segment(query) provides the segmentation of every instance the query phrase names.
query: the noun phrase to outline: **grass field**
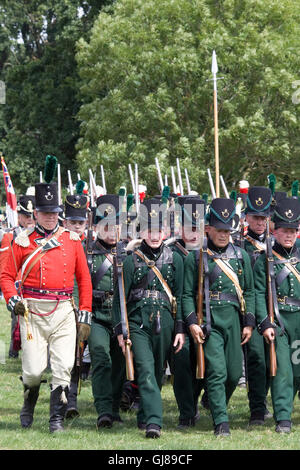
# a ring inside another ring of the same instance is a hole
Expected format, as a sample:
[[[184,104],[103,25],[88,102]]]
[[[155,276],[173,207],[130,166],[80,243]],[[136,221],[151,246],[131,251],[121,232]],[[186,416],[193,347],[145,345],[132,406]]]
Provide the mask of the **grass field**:
[[[2,352],[5,344],[5,358],[0,365],[0,450],[106,450],[110,451],[123,450],[154,450],[158,451],[169,450],[258,450],[277,449],[275,450],[300,449],[300,402],[296,397],[293,418],[293,427],[290,435],[280,435],[275,433],[273,419],[269,419],[263,427],[256,427],[249,429],[247,425],[249,417],[247,398],[247,393],[245,389],[237,388],[229,405],[229,415],[232,435],[228,438],[217,438],[213,435],[211,418],[209,412],[200,408],[201,418],[194,428],[187,431],[180,431],[176,429],[178,418],[178,413],[171,384],[164,385],[162,391],[164,407],[164,425],[161,438],[156,440],[146,439],[143,432],[136,429],[135,412],[121,413],[124,423],[115,425],[112,429],[99,432],[96,429],[96,413],[94,407],[90,380],[84,382],[78,399],[80,416],[65,425],[67,430],[63,433],[49,434],[48,428],[49,410],[49,388],[48,384],[42,384],[40,395],[36,408],[34,422],[31,429],[27,430],[21,429],[19,421],[19,414],[23,399],[23,388],[19,377],[21,373],[21,359],[8,359],[8,350],[10,326],[10,317],[4,303],[0,302],[0,343]],[[45,376],[50,382],[50,375],[48,371]],[[269,409],[272,410],[269,397]]]

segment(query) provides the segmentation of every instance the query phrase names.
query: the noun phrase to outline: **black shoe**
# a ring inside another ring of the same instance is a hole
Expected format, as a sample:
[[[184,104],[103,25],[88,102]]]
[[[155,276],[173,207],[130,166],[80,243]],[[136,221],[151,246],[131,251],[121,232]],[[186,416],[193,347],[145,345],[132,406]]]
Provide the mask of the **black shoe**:
[[[287,420],[280,420],[282,421],[278,421],[276,425],[275,431],[279,433],[290,433],[291,431],[291,421]]]
[[[146,426],[146,438],[159,438],[161,434],[161,430],[160,426],[159,426],[155,424],[150,424]]]
[[[181,430],[185,430],[187,429],[195,426],[195,418],[191,418],[187,419],[179,419],[179,423],[177,427],[177,429]]]
[[[21,425],[24,428],[30,428],[32,424],[33,420],[33,416],[35,407],[39,394],[40,385],[33,387],[29,387],[25,385],[24,386],[24,403],[20,413],[20,417]]]
[[[215,426],[215,430],[214,432],[215,436],[221,436],[225,437],[230,436],[229,422],[224,422]]]
[[[77,409],[78,408],[68,408],[66,411],[65,418],[68,419],[73,419],[79,416],[80,415]]]
[[[257,426],[264,425],[264,421],[265,417],[264,413],[257,412],[253,412],[250,417],[249,424],[249,426]]]
[[[113,424],[113,419],[112,415],[108,414],[104,414],[100,416],[99,415],[97,422],[97,428],[111,428]]]
[[[68,396],[69,388],[67,387],[58,386],[51,392],[50,397],[50,410],[49,429],[51,433],[64,431],[64,418],[66,413],[68,401]]]
[[[143,431],[146,430],[146,423],[142,422],[138,422],[137,425],[138,429]]]

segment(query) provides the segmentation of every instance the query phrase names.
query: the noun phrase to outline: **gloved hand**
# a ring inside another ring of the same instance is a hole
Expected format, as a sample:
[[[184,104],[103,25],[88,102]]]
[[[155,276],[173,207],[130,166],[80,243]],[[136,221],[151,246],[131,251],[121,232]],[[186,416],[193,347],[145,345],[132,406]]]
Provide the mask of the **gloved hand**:
[[[21,300],[22,300],[20,296],[16,295],[11,297],[10,298],[7,304],[7,309],[11,312],[17,314],[15,315],[21,314],[19,315],[24,315],[25,311],[25,308]],[[16,308],[17,304],[22,304],[24,308],[23,310],[21,306],[19,306],[17,310],[19,309],[18,314],[15,310],[15,306]]]
[[[19,315],[24,316],[25,312],[25,307],[22,301],[18,301],[15,306],[14,309],[14,311],[15,315]]]
[[[79,342],[83,342],[87,340],[89,336],[91,328],[89,324],[85,323],[79,323],[78,326],[78,338]]]

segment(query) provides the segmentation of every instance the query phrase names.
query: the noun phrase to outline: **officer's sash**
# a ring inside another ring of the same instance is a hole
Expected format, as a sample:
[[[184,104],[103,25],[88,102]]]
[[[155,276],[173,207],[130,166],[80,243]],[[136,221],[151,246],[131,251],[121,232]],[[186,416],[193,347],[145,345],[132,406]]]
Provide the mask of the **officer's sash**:
[[[209,249],[207,249],[207,253],[212,257],[214,261],[224,273],[233,283],[235,287],[238,298],[240,303],[241,313],[244,314],[245,312],[245,301],[243,295],[243,291],[241,288],[237,275],[230,264],[230,263],[220,259],[214,257],[214,253]]]

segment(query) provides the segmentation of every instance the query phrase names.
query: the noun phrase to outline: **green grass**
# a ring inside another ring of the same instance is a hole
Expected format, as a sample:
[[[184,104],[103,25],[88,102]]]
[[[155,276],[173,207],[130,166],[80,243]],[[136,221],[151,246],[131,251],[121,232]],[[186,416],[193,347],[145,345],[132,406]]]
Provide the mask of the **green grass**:
[[[84,382],[78,400],[80,416],[66,424],[66,433],[50,434],[48,429],[49,409],[49,384],[42,384],[40,395],[36,408],[32,429],[25,430],[20,427],[19,414],[23,399],[23,388],[19,377],[21,373],[21,359],[7,359],[10,329],[10,317],[4,303],[0,302],[0,341],[6,345],[6,352],[5,363],[0,365],[0,449],[19,450],[112,450],[196,450],[202,449],[211,450],[220,450],[299,449],[300,413],[300,403],[296,397],[293,418],[293,427],[290,435],[280,435],[275,433],[273,419],[269,419],[263,427],[256,427],[250,430],[247,425],[249,417],[249,413],[246,389],[237,388],[229,405],[229,414],[231,430],[231,438],[216,438],[213,434],[210,413],[200,408],[201,418],[194,428],[183,432],[176,429],[178,418],[178,412],[171,384],[164,385],[162,391],[164,407],[164,425],[161,438],[156,440],[146,439],[143,432],[137,430],[135,412],[121,413],[125,424],[115,426],[111,429],[100,432],[96,431],[96,412],[94,408],[90,381]],[[45,375],[49,382],[51,377],[48,371]],[[272,408],[268,397],[270,410]]]

